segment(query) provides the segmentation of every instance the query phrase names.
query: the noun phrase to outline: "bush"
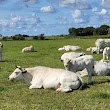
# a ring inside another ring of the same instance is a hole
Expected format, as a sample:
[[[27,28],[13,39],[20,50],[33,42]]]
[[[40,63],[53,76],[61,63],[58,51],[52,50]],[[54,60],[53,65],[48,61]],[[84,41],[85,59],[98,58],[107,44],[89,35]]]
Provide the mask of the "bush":
[[[38,36],[33,36],[33,39],[37,40],[38,38],[39,40]]]
[[[24,40],[26,38],[19,34],[11,37],[13,38],[11,39],[16,40]]]

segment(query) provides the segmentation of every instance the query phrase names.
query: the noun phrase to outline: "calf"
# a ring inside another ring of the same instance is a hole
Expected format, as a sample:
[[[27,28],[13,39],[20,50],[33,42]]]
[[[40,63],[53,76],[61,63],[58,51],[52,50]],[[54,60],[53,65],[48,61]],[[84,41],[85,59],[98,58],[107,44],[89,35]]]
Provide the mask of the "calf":
[[[105,59],[109,60],[110,54],[110,47],[105,47],[103,51],[103,62]]]
[[[93,59],[92,55],[83,55],[85,56],[81,56],[72,60],[66,59],[66,62],[65,60],[64,65],[65,69],[76,73],[77,72],[82,70],[86,68],[88,73],[88,83],[92,83],[92,73],[94,73],[94,57]]]

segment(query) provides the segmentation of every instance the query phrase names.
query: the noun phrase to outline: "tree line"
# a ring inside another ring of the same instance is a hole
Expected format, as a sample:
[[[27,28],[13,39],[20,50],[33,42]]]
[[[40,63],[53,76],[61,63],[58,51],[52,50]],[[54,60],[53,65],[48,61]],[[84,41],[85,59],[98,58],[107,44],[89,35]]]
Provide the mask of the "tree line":
[[[79,28],[75,28],[73,27],[68,29],[69,34],[67,35],[62,34],[60,35],[53,36],[53,38],[58,37],[67,37],[65,38],[69,37],[82,36],[86,36],[101,35],[105,35],[110,34],[110,27],[107,25],[101,25],[101,26],[96,28],[92,27]],[[49,38],[47,37],[43,34],[41,34],[33,36],[18,34],[17,34],[13,36],[7,36],[3,37],[1,33],[0,36],[0,40],[25,40],[25,38],[29,38],[30,37],[34,39],[35,40],[45,40],[46,39],[47,40]]]
[[[73,27],[68,29],[69,34],[73,36],[85,36],[98,35],[108,35],[106,34],[110,33],[109,31],[108,33],[110,27],[107,25],[101,25],[101,26],[97,28],[91,27],[79,28],[75,28]]]
[[[44,40],[45,38],[44,34],[42,34],[35,36],[31,36],[27,35],[17,34],[13,36],[9,36],[3,37],[2,36],[0,33],[0,40],[25,40],[25,38],[29,38],[30,37],[36,40]]]

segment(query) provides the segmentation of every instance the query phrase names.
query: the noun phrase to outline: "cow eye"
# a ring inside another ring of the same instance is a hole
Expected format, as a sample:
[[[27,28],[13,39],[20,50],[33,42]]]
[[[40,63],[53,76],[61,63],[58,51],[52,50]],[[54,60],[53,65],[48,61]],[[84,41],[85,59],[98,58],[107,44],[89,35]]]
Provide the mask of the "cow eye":
[[[19,72],[15,72],[17,76],[19,73]]]

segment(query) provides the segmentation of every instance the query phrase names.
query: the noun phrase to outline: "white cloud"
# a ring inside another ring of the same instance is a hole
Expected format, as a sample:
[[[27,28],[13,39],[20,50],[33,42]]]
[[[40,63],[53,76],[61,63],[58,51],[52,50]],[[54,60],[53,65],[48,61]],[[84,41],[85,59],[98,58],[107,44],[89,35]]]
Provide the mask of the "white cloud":
[[[24,0],[25,3],[30,4],[35,4],[39,1],[37,0]]]
[[[105,9],[100,10],[102,11],[98,11],[97,7],[96,7],[92,9],[93,12],[98,15],[106,15],[108,11]]]
[[[60,6],[63,7],[72,7],[78,9],[90,9],[92,7],[86,2],[88,1],[82,0],[60,0]]]
[[[102,9],[100,13],[100,15],[104,15],[107,14],[107,10],[106,9]]]
[[[21,26],[22,18],[19,16],[12,16],[10,20],[10,27],[13,28],[17,28]]]
[[[55,11],[53,7],[52,6],[48,6],[46,7],[42,7],[40,10],[41,12],[50,13]]]
[[[76,3],[76,0],[60,0],[60,6],[65,7],[69,6]]]
[[[77,9],[78,10],[75,10],[72,14],[73,19],[74,23],[83,23],[88,21],[88,19],[87,15],[85,15],[82,11]]]
[[[110,8],[110,0],[102,0],[102,1],[101,5],[106,8]]]
[[[97,12],[98,10],[98,8],[96,7],[92,9],[92,12]]]
[[[7,27],[8,27],[8,21],[6,20],[0,20],[0,27],[4,28]]]
[[[74,22],[77,23],[83,23],[84,21],[84,19],[82,18],[78,18],[74,19]]]
[[[57,19],[57,23],[63,25],[67,25],[68,23],[67,17],[65,16],[59,16]]]
[[[11,15],[10,19],[4,19],[0,20],[0,30],[5,30],[3,31],[8,30],[12,30],[10,31],[15,30],[22,29],[22,31],[25,30],[29,29],[33,29],[33,28],[37,27],[37,26],[41,21],[39,17],[34,13],[32,13],[32,15],[30,17],[16,16]]]
[[[75,10],[72,14],[73,18],[77,18],[81,17],[82,14],[80,10]]]

